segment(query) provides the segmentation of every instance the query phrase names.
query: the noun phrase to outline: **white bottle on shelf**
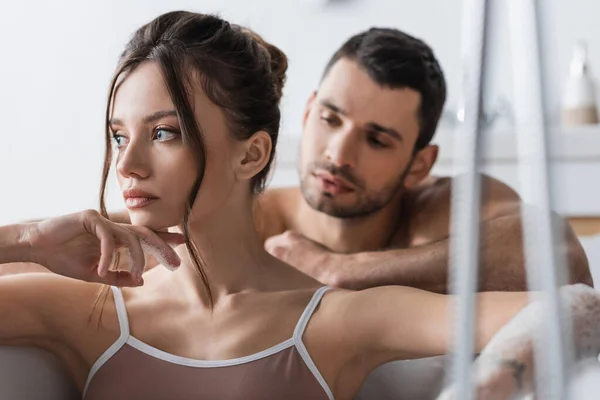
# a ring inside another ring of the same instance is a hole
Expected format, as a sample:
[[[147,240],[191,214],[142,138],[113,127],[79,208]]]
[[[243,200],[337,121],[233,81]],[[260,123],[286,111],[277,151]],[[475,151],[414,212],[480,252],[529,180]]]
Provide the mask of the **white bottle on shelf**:
[[[596,97],[595,84],[588,70],[588,61],[587,50],[585,42],[579,41],[575,46],[570,66],[570,72],[565,87],[562,100],[562,124],[568,126],[590,124],[596,124],[599,122],[596,104]]]

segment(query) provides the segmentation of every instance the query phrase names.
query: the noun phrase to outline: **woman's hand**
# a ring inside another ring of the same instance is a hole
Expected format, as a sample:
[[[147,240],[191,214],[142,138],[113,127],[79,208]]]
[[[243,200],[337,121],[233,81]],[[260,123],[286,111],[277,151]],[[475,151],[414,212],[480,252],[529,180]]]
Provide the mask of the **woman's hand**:
[[[532,302],[500,329],[483,350],[473,366],[474,382],[479,399],[510,399],[516,396],[528,395],[534,391],[535,369],[535,343],[544,340],[542,332],[544,319],[548,311],[544,305],[544,296],[540,300]],[[562,307],[567,308],[572,326],[573,347],[575,360],[597,359],[600,352],[600,292],[593,288],[583,284],[562,286],[559,290]],[[448,400],[456,398],[455,388],[450,388],[437,400]],[[552,376],[543,376],[543,379],[552,380]],[[539,347],[548,348],[542,341]],[[544,399],[544,392],[536,394]]]
[[[171,267],[177,267],[180,263],[179,257],[171,247],[184,243],[183,235],[166,232],[155,232],[145,227],[114,223],[103,217],[96,211],[90,210],[45,220],[27,225],[24,234],[30,249],[30,261],[43,265],[54,273],[81,280],[104,283],[117,286],[138,286],[143,284],[142,276],[145,266],[144,251],[151,252]],[[113,271],[109,270],[115,252],[122,247],[126,247],[130,256],[131,264],[131,271]]]
[[[512,363],[507,361],[495,360],[493,365],[488,365],[485,369],[487,373],[483,373],[479,370],[474,371],[476,375],[473,379],[475,398],[479,400],[502,400],[513,399],[523,394],[521,390],[523,369],[518,363]],[[454,384],[444,391],[436,400],[459,400],[456,385]]]

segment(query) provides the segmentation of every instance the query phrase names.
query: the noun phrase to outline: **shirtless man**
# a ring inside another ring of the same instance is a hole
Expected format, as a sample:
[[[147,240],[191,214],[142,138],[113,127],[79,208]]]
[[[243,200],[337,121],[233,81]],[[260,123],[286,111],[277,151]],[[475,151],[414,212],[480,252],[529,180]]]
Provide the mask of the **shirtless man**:
[[[428,175],[437,157],[438,147],[430,144],[445,102],[446,88],[442,71],[430,48],[426,44],[399,31],[391,29],[371,29],[349,39],[334,55],[327,66],[318,90],[311,95],[305,109],[299,163],[300,187],[268,190],[263,196],[257,210],[266,241],[265,246],[270,252],[324,283],[356,289],[389,284],[407,285],[438,292],[447,291],[449,233],[451,202],[451,178]],[[520,199],[514,191],[501,182],[485,176],[481,212],[481,290],[524,290],[526,285],[521,228]],[[571,282],[592,283],[586,257],[573,231],[566,225],[564,235]]]
[[[336,52],[327,66],[318,90],[309,97],[303,120],[303,132],[299,162],[300,188],[271,189],[259,198],[256,209],[257,224],[265,239],[265,246],[271,253],[326,284],[355,289],[392,284],[407,285],[438,292],[447,292],[451,178],[431,177],[429,173],[437,157],[438,147],[430,144],[445,102],[446,90],[443,73],[431,49],[421,41],[395,29],[372,29],[352,37]],[[511,188],[496,180],[484,176],[485,189],[480,215],[482,220],[480,291],[526,289],[519,197]],[[373,375],[364,385],[381,391],[361,397],[382,400],[389,398],[425,399],[440,388],[444,363],[438,359],[420,364],[415,361],[397,363],[386,378],[385,369]],[[585,254],[573,231],[565,224],[565,250],[571,281],[592,284]],[[112,218],[127,223],[127,213],[118,213]],[[4,267],[4,273],[11,273],[9,265]],[[402,375],[406,383],[397,380]]]

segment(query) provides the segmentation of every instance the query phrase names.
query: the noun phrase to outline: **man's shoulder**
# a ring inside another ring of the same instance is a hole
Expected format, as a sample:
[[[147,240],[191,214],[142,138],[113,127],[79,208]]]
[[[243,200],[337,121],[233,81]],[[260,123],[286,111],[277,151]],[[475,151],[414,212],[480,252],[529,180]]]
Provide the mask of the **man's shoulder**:
[[[300,196],[300,191],[298,187],[279,187],[266,190],[265,192],[259,195],[257,203],[264,213],[269,214],[279,214],[279,216],[283,217],[295,212]]]
[[[259,196],[263,197],[261,201],[268,201],[277,203],[284,204],[291,201],[295,202],[298,197],[300,193],[300,189],[296,185],[291,187],[279,187],[267,189],[267,190]]]
[[[432,216],[437,213],[433,211],[439,212],[450,208],[451,194],[453,183],[452,177],[444,176],[429,176],[416,186],[408,191],[406,195],[409,217],[417,217],[421,214]]]
[[[410,194],[413,202],[417,207],[434,204],[439,207],[441,202],[450,206],[451,200],[451,194],[455,181],[453,177],[445,176],[430,176],[413,189]],[[483,193],[482,200],[482,206],[503,204],[510,203],[514,204],[520,202],[520,198],[516,191],[505,183],[489,175],[482,174],[481,179],[481,184]]]
[[[446,237],[449,233],[452,204],[452,191],[454,184],[454,178],[446,176],[430,176],[407,193],[406,215],[410,225],[409,234],[407,240],[412,245],[423,245]],[[520,205],[520,199],[517,193],[506,184],[488,175],[482,175],[482,197],[480,219],[487,220],[500,216],[518,212]]]
[[[265,239],[269,237],[283,232],[293,225],[293,219],[295,215],[300,197],[300,191],[298,187],[280,187],[267,190],[258,196],[255,205],[255,220],[261,236]]]

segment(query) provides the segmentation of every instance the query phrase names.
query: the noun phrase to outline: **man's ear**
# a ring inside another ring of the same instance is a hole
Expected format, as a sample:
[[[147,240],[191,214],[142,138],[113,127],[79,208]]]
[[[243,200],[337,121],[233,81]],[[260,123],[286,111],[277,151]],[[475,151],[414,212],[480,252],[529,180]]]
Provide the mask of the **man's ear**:
[[[263,170],[270,160],[271,156],[272,143],[270,135],[264,131],[258,131],[248,139],[242,142],[235,158],[233,169],[237,178],[241,180],[248,180],[252,178]]]
[[[404,185],[406,189],[410,189],[416,186],[424,179],[429,176],[429,174],[438,157],[439,147],[436,145],[427,145],[416,153],[413,158],[413,160],[408,173],[405,178]]]
[[[317,95],[317,91],[313,91],[306,103],[305,108],[303,115],[303,122],[302,120],[303,128],[305,125],[307,120],[310,113],[310,111],[313,105]]]

